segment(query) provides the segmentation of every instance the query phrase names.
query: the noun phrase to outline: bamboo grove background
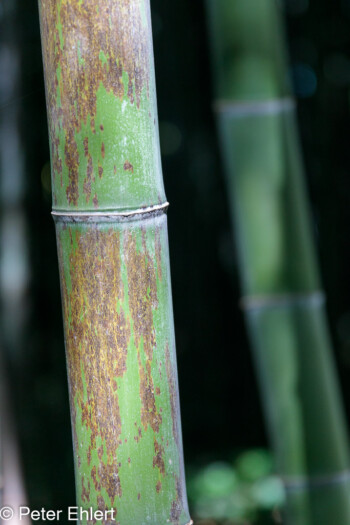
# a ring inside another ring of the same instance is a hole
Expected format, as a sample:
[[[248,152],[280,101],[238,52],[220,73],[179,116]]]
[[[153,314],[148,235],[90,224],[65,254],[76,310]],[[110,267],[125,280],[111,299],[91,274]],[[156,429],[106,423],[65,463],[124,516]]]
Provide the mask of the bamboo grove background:
[[[173,293],[185,457],[188,475],[197,466],[220,460],[231,462],[245,449],[267,447],[267,440],[251,357],[238,304],[239,292],[237,260],[232,236],[227,198],[212,109],[213,96],[204,3],[181,0],[175,3],[152,0],[152,13],[158,104],[165,185],[170,207],[168,214]],[[54,227],[50,217],[51,203],[49,156],[38,16],[36,0],[18,1],[2,0],[0,14],[0,126],[2,139],[6,138],[1,150],[1,254],[1,299],[2,347],[7,357],[9,379],[31,507],[63,508],[74,503],[74,486],[72,450]],[[298,114],[315,235],[340,380],[349,424],[350,396],[350,176],[349,138],[350,134],[350,1],[288,0],[286,4],[287,26],[292,76],[298,101]]]

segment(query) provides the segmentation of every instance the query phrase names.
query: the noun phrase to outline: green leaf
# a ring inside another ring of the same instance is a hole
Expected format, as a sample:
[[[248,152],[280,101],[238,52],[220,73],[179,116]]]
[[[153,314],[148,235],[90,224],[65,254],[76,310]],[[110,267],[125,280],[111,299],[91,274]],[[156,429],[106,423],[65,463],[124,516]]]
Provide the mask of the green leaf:
[[[251,490],[251,495],[259,507],[266,509],[272,509],[277,506],[282,506],[285,502],[285,493],[283,485],[280,479],[275,476],[271,476],[264,479],[259,480],[252,485]]]
[[[271,474],[272,470],[273,463],[271,455],[268,451],[260,449],[244,452],[237,460],[236,463],[236,469],[238,474],[241,479],[248,481],[253,482]]]

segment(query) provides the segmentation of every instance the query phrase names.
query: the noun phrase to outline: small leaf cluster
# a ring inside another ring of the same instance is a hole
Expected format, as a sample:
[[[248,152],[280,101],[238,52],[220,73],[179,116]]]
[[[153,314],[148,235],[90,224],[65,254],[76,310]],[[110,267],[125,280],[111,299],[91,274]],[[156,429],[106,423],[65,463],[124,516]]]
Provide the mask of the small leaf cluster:
[[[271,455],[268,451],[260,449],[254,449],[242,453],[235,457],[234,461],[218,461],[209,463],[199,468],[190,468],[188,478],[188,493],[191,509],[197,523],[201,525],[214,525],[218,524],[233,525],[239,525],[277,523],[280,519],[280,510],[283,506],[285,501],[285,494],[282,482],[273,472],[273,463]]]

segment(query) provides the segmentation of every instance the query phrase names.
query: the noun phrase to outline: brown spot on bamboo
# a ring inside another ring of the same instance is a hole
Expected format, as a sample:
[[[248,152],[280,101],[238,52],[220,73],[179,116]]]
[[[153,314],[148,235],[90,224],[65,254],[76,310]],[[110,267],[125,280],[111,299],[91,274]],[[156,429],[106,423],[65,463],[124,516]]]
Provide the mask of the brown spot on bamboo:
[[[116,470],[114,462],[106,464],[100,462],[98,471],[101,482],[102,487],[106,490],[111,501],[113,505],[115,500],[116,496],[121,497],[122,495],[122,490],[119,476]]]
[[[85,157],[88,157],[89,156],[88,141],[88,137],[85,137],[83,142],[84,152]]]
[[[133,321],[135,344],[138,349],[142,338],[144,351],[146,359],[145,367],[141,361],[140,352],[138,352],[138,357],[140,380],[140,396],[142,405],[141,412],[141,421],[145,431],[150,425],[154,432],[158,432],[162,419],[156,408],[153,379],[151,371],[151,363],[153,359],[153,350],[156,344],[153,317],[153,309],[158,308],[157,289],[157,284],[154,264],[147,250],[144,236],[143,234],[142,250],[138,251],[136,245],[136,240],[134,236],[129,235],[126,240],[126,244],[125,248],[128,262],[128,277],[129,299],[130,310]]]
[[[98,480],[97,479],[97,473],[96,466],[94,466],[91,471],[91,477],[93,481],[95,489],[98,493],[101,489],[101,486]]]
[[[170,351],[168,341],[165,347],[165,364],[170,396],[171,411],[172,417],[173,435],[176,442],[179,447],[180,442],[180,438],[178,424],[178,419],[179,417],[177,405],[177,386],[175,380],[175,373],[172,365]]]
[[[49,129],[51,141],[54,176],[62,175],[62,165],[57,137],[64,135],[65,163],[68,169],[69,183],[66,192],[68,203],[76,206],[78,202],[78,172],[79,158],[75,135],[80,132],[82,125],[87,123],[90,116],[90,130],[95,133],[95,123],[98,87],[102,86],[121,100],[127,95],[131,104],[135,103],[140,106],[141,94],[144,89],[149,93],[149,58],[151,51],[150,26],[144,22],[141,4],[128,1],[107,2],[92,0],[51,0],[41,3],[41,24],[46,83],[47,99],[49,110]],[[123,73],[128,80],[127,93],[125,92]],[[130,39],[130,27],[134,28]]]
[[[135,437],[134,435],[134,440],[138,443],[141,439],[142,435],[142,431],[141,427],[138,427],[138,433]]]
[[[105,146],[103,142],[102,141],[101,148],[101,153],[103,160],[105,157]]]
[[[86,488],[85,485],[85,481],[83,476],[82,475],[81,481],[82,489],[82,493],[81,498],[83,502],[89,502],[90,494],[90,481],[88,481],[88,484]]]
[[[160,493],[162,486],[162,485],[161,481],[158,481],[156,485],[156,492],[159,493]]]
[[[97,500],[98,505],[98,509],[104,512],[107,510],[107,507],[104,500],[101,495],[98,495]]]
[[[124,171],[131,171],[129,172],[134,173],[134,169],[132,164],[128,161],[125,161],[124,165],[123,167]]]
[[[91,195],[91,189],[93,178],[93,165],[92,158],[87,149],[86,155],[88,158],[86,177],[84,180],[83,190],[86,197],[86,202],[88,203],[90,199]]]
[[[52,172],[55,174],[59,174],[60,176],[60,183],[62,187],[63,185],[63,178],[62,165],[62,161],[59,155],[59,147],[60,141],[58,136],[51,135],[51,150],[52,168]]]
[[[180,481],[178,477],[176,477],[176,497],[173,501],[171,507],[170,517],[172,524],[177,525],[179,525],[179,522],[183,507],[182,496],[182,489]]]
[[[164,454],[164,447],[160,444],[158,443],[156,439],[155,438],[154,443],[155,455],[153,459],[153,468],[157,467],[162,475],[166,474],[165,473],[165,465],[163,456]]]
[[[66,134],[65,155],[65,162],[68,168],[69,172],[69,184],[66,189],[66,194],[68,203],[77,206],[78,202],[78,175],[79,155],[77,145],[74,136],[74,131],[69,128]]]

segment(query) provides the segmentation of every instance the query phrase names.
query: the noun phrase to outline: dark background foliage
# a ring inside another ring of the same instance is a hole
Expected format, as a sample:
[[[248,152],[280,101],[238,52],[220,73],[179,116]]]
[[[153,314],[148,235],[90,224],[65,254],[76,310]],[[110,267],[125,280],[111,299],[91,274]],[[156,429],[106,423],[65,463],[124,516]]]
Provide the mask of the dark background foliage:
[[[168,214],[173,293],[185,455],[187,465],[230,458],[243,449],[268,446],[254,372],[239,305],[239,287],[234,243],[212,110],[212,83],[203,2],[152,0],[152,11],[159,115],[165,185],[171,206]],[[15,338],[9,329],[6,313],[6,298],[2,297],[2,346],[7,356],[8,372],[28,491],[32,508],[63,508],[74,503],[74,484],[70,425],[54,226],[50,214],[51,203],[48,143],[37,4],[36,0],[3,0],[0,6],[0,49],[13,48],[18,59],[17,87],[7,92],[3,76],[0,104],[0,123],[4,129],[10,111],[16,111],[23,163],[22,192],[17,205],[23,210],[26,226],[25,242],[28,252],[28,280],[23,292],[24,325]],[[324,284],[328,298],[328,310],[343,394],[348,416],[350,405],[350,149],[350,0],[287,0],[285,8],[291,63],[290,70],[298,100],[298,113],[315,234]],[[2,184],[0,220],[4,220],[8,204],[6,185]],[[1,75],[7,75],[3,60]],[[0,250],[6,250],[6,242],[2,241]]]

